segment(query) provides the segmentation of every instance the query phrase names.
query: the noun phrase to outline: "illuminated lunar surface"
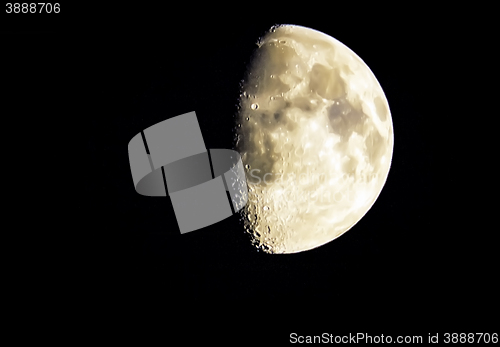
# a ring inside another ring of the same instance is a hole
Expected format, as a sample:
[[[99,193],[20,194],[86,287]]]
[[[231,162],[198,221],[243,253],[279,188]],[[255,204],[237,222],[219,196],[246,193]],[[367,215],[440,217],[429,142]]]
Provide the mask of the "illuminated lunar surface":
[[[353,51],[332,37],[315,30],[299,26],[285,25],[271,28],[260,40],[242,85],[238,121],[236,145],[246,169],[249,200],[242,213],[247,231],[251,234],[254,245],[268,253],[293,253],[312,249],[334,240],[352,227],[365,215],[379,195],[387,178],[393,154],[393,125],[388,103],[381,87],[370,69]]]

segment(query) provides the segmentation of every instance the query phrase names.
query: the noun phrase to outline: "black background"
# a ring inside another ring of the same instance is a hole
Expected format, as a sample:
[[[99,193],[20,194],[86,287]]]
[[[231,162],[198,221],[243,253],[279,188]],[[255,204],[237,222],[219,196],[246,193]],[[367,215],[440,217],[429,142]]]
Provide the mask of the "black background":
[[[435,142],[429,120],[433,113],[432,100],[425,95],[437,65],[443,60],[443,29],[434,25],[434,16],[397,8],[399,16],[385,10],[334,7],[309,16],[270,11],[267,17],[249,5],[234,9],[234,14],[225,13],[215,4],[189,11],[171,8],[132,7],[106,8],[63,4],[60,15],[3,15],[3,58],[9,85],[7,98],[14,103],[9,119],[15,123],[30,113],[28,130],[38,152],[32,167],[60,167],[42,172],[30,190],[42,189],[36,197],[40,211],[35,240],[42,242],[20,261],[39,274],[36,264],[49,258],[43,281],[49,286],[54,281],[94,303],[119,300],[122,304],[159,297],[175,306],[189,307],[191,315],[197,315],[196,305],[214,304],[220,307],[253,307],[245,312],[282,314],[290,308],[319,310],[305,318],[316,320],[318,311],[326,311],[330,320],[345,320],[335,315],[339,306],[347,307],[356,315],[368,311],[376,315],[386,312],[402,325],[420,321],[420,313],[439,325],[438,313],[460,311],[459,305],[475,306],[479,299],[489,299],[494,291],[491,280],[481,275],[472,288],[463,273],[489,274],[493,255],[464,259],[448,236],[453,225],[443,225],[441,203],[436,194],[434,156]],[[232,148],[239,84],[258,38],[274,24],[297,24],[319,30],[341,41],[359,55],[375,74],[388,99],[394,126],[394,154],[387,182],[373,207],[352,229],[338,239],[310,251],[285,255],[270,255],[255,250],[236,216],[200,230],[180,236],[169,198],[145,198],[134,191],[128,160],[127,143],[138,132],[165,119],[195,110],[207,148]],[[380,307],[378,311],[369,310],[370,304]],[[30,102],[18,95],[30,95]],[[37,254],[36,261],[29,254]]]

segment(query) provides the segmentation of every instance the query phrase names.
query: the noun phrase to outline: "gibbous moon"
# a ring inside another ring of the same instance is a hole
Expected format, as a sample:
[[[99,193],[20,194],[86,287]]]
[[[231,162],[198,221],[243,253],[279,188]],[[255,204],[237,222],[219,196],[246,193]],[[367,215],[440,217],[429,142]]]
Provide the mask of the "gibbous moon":
[[[236,145],[245,166],[248,189],[248,201],[243,213],[245,228],[251,235],[255,247],[269,253],[294,253],[312,249],[334,240],[351,228],[366,214],[379,195],[387,178],[392,158],[394,138],[392,120],[387,100],[379,83],[369,68],[353,51],[332,37],[310,28],[292,25],[272,27],[260,40],[242,84],[238,115],[237,140]]]

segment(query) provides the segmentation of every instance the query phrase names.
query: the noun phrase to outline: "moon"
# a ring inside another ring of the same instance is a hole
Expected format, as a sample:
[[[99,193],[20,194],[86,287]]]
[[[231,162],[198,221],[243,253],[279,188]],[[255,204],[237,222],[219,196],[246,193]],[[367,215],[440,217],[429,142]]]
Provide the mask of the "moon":
[[[296,25],[273,26],[258,42],[242,84],[237,116],[236,145],[245,166],[248,191],[248,203],[242,211],[245,229],[251,236],[252,242],[258,249],[268,253],[294,253],[313,249],[336,239],[354,226],[369,210],[379,195],[387,179],[392,159],[394,138],[392,120],[388,102],[379,83],[369,68],[353,51],[337,40],[316,30]]]

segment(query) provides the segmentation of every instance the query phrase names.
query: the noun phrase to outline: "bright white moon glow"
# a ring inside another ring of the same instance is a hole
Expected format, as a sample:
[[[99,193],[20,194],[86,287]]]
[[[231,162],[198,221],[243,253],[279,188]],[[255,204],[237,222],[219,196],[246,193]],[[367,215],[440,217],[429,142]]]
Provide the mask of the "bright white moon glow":
[[[299,26],[285,25],[272,28],[260,41],[242,88],[240,104],[237,146],[246,169],[249,198],[243,213],[246,230],[253,235],[253,241],[256,246],[269,253],[292,253],[312,249],[333,240],[348,230],[364,216],[376,200],[387,178],[393,154],[393,124],[387,101],[382,89],[370,69],[354,52],[338,41],[318,31]]]

